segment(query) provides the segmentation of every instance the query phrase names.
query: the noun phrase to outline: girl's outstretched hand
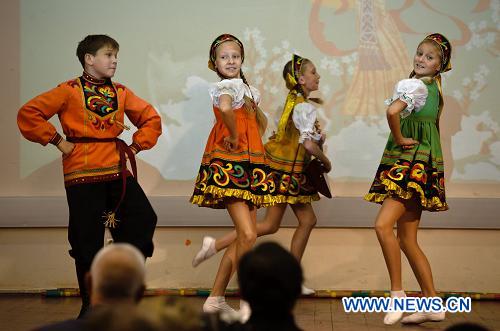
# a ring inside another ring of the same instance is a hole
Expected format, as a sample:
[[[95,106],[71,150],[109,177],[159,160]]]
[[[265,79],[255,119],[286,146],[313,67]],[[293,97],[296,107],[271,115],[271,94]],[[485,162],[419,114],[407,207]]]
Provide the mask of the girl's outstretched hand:
[[[419,142],[411,138],[403,138],[400,140],[395,142],[399,145],[404,149],[410,149],[414,147],[414,145],[418,145],[419,143]]]
[[[228,136],[224,138],[224,146],[228,151],[232,152],[238,149],[238,137],[236,137]]]

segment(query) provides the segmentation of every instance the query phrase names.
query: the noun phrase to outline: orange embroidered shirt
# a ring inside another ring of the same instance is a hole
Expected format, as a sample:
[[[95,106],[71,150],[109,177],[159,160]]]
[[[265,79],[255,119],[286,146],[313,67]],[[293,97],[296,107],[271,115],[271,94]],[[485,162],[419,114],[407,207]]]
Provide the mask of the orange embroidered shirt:
[[[64,133],[67,137],[117,138],[125,128],[124,121],[125,114],[138,129],[133,136],[133,143],[129,146],[137,152],[153,147],[161,133],[161,119],[153,106],[137,96],[129,89],[119,83],[115,83],[110,80],[96,79],[84,72],[82,76],[60,84],[55,88],[34,98],[21,107],[18,113],[17,122],[22,135],[28,140],[45,145],[49,143],[57,144],[63,139],[48,120],[57,113]],[[64,182],[66,186],[79,183],[103,181],[120,178],[119,153],[114,142],[96,142],[94,143],[76,143],[73,151],[67,156],[63,157]]]

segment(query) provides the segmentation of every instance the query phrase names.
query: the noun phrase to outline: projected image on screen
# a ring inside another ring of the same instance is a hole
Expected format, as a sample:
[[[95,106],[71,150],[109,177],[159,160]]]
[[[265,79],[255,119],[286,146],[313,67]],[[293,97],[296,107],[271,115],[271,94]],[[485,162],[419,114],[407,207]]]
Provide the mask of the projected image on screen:
[[[222,22],[212,19],[216,12],[212,4],[177,0],[170,2],[167,10],[163,1],[150,1],[147,20],[154,23],[154,29],[148,24],[130,26],[119,22],[109,33],[117,38],[121,45],[121,61],[117,78],[153,104],[162,116],[164,132],[155,148],[138,156],[156,174],[155,194],[169,193],[169,186],[160,183],[178,182],[182,194],[190,195],[207,137],[214,121],[208,90],[209,83],[217,81],[217,76],[206,67],[208,50],[211,40],[221,32],[230,32],[240,37],[245,46],[244,72],[250,83],[261,91],[262,99],[261,107],[269,116],[269,125],[264,140],[274,131],[287,93],[282,76],[283,67],[294,52],[313,60],[321,77],[319,96],[324,100],[320,113],[321,128],[327,133],[326,150],[334,165],[330,176],[338,195],[364,195],[373,178],[389,133],[384,100],[392,96],[394,85],[410,73],[417,44],[429,32],[442,32],[453,44],[452,71],[443,74],[444,109],[439,122],[449,194],[458,196],[479,195],[487,196],[500,191],[500,152],[499,129],[500,117],[496,100],[500,82],[498,60],[500,53],[499,19],[500,3],[496,1],[416,1],[350,0],[278,1],[272,4],[262,0],[253,1],[245,18],[228,16],[228,21]],[[41,4],[32,0],[23,2],[23,15],[34,19],[22,21],[21,45],[27,50],[33,49],[42,35],[57,30],[61,19],[57,13],[67,8],[74,16],[64,19],[74,21],[65,31],[71,49],[80,36],[94,32],[83,29],[77,22],[84,20],[67,2],[54,0]],[[56,151],[50,153],[22,140],[21,145],[21,174],[25,180],[60,160]],[[40,92],[39,76],[46,75],[47,66],[33,63],[31,57],[23,55],[21,60],[22,74],[21,97],[25,101]],[[49,40],[37,52],[43,57],[53,53],[54,44],[60,45],[61,40]],[[123,21],[141,14],[129,5]],[[219,10],[228,11],[239,3],[222,1]],[[77,62],[60,54],[62,63]],[[49,70],[64,72],[64,65]],[[96,20],[104,19],[104,14],[96,12]],[[133,132],[124,132],[125,139],[130,139]],[[480,185],[494,185],[486,192]],[[52,12],[46,8],[51,5],[58,7]],[[196,5],[196,11],[188,10]]]

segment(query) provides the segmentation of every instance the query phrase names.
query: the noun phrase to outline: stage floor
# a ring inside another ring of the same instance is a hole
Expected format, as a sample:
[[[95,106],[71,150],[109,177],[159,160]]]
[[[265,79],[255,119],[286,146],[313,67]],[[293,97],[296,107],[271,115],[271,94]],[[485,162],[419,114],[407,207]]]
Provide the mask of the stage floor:
[[[473,301],[471,313],[448,314],[445,321],[437,323],[427,323],[420,326],[407,327],[400,324],[392,326],[384,326],[382,322],[383,313],[354,313],[348,314],[343,311],[341,299],[309,298],[300,299],[295,309],[295,314],[298,325],[305,330],[312,331],[321,331],[325,330],[334,331],[403,330],[442,330],[453,324],[465,321],[479,323],[491,330],[500,330],[500,301]],[[76,297],[56,298],[45,298],[38,295],[0,295],[0,329],[12,331],[26,331],[38,326],[57,321],[73,318],[79,310],[80,299]],[[201,307],[205,298],[200,297],[182,297],[192,305]],[[238,304],[238,299],[230,298],[229,303],[236,308]],[[144,300],[150,300],[147,296]]]

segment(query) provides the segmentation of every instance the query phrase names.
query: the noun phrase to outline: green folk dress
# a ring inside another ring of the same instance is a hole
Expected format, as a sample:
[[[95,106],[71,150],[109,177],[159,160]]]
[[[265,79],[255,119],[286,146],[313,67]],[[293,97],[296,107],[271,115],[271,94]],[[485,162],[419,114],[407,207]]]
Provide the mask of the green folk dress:
[[[398,198],[407,200],[417,196],[423,210],[434,211],[443,211],[449,209],[445,198],[444,169],[440,137],[437,125],[439,117],[441,99],[437,81],[433,80],[425,85],[421,80],[413,79],[408,79],[399,82],[396,88],[394,97],[388,101],[393,102],[397,97],[409,105],[402,113],[401,126],[401,132],[404,137],[412,138],[420,143],[409,149],[404,149],[395,143],[393,135],[389,136],[381,161],[368,194],[363,198],[369,202],[382,203],[386,197]],[[426,97],[419,92],[424,86],[427,90]],[[418,98],[426,101],[419,109],[418,105]]]

